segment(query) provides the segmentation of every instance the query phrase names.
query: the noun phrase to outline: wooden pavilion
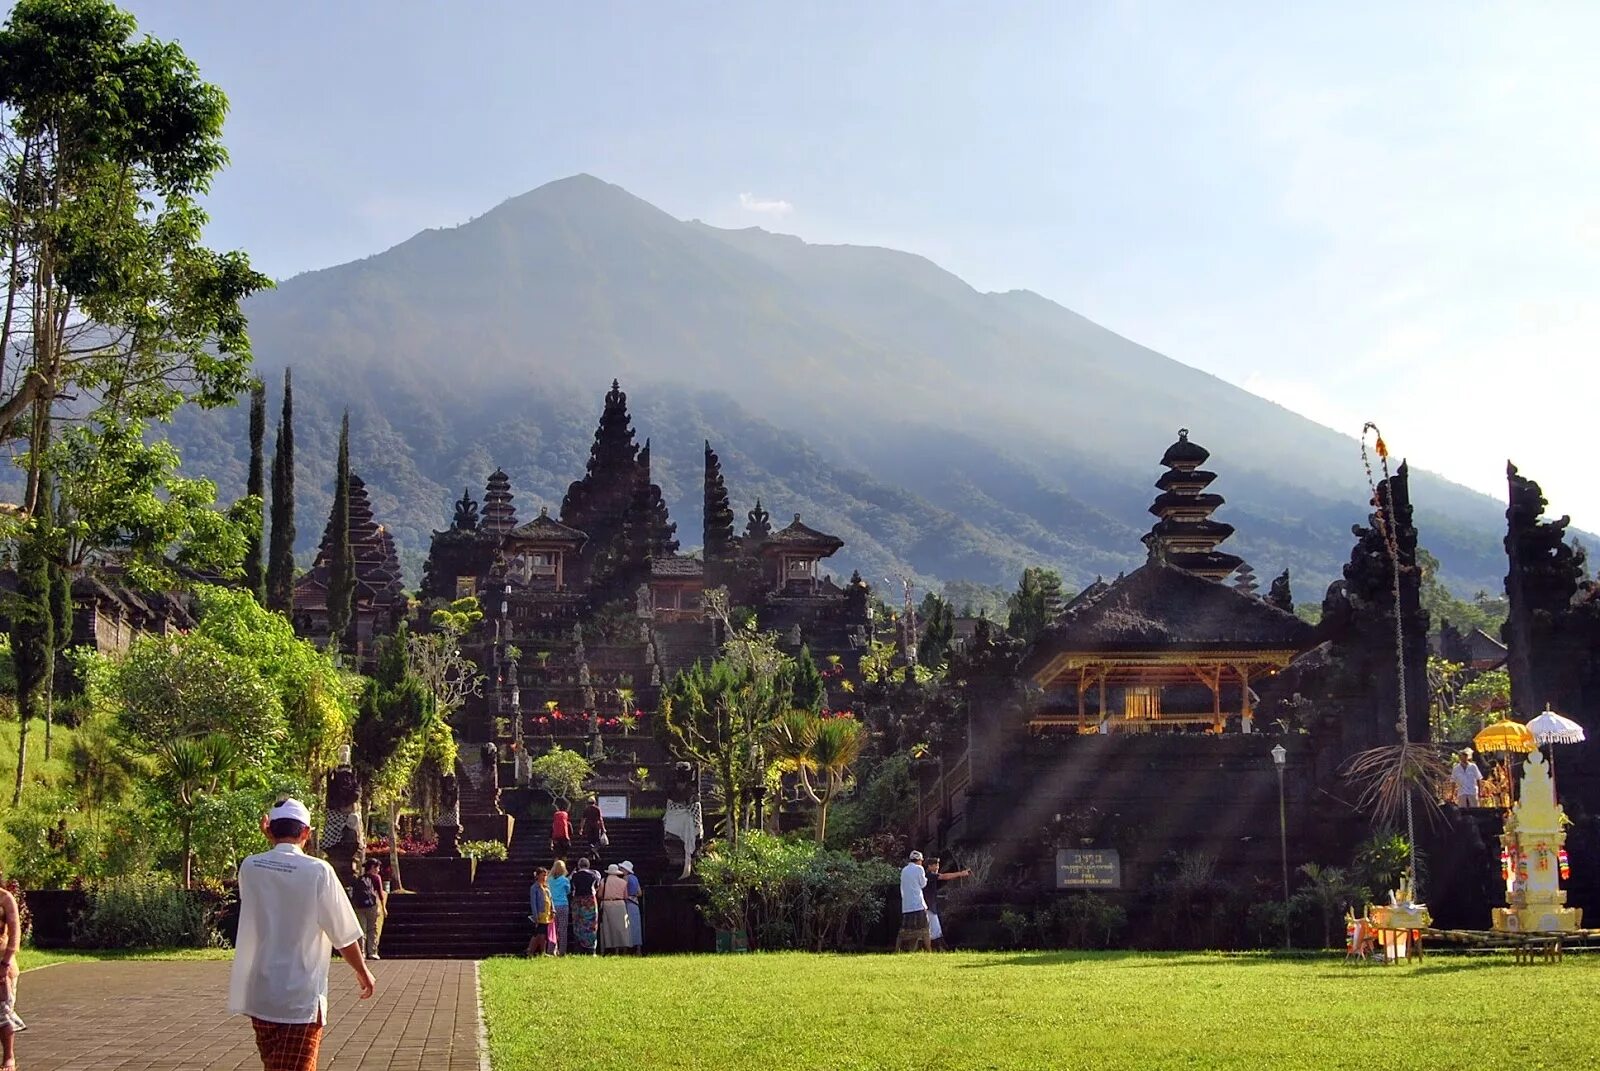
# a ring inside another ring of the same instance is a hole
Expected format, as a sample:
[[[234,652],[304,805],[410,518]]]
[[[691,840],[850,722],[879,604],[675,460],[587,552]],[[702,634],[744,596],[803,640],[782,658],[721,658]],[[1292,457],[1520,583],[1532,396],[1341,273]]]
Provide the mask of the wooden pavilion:
[[[1255,700],[1252,685],[1277,672],[1314,644],[1313,627],[1260,598],[1155,559],[1130,574],[1085,592],[1043,633],[1022,664],[1022,672],[1046,694],[1028,720],[1031,731],[1110,732],[1180,730],[1223,733],[1231,722],[1243,732],[1252,731]]]

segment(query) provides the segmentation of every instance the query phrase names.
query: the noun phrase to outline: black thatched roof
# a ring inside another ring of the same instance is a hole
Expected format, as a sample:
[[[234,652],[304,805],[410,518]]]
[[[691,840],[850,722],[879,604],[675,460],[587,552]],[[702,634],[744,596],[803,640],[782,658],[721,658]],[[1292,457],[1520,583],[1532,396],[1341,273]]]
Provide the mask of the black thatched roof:
[[[1191,470],[1169,469],[1160,476],[1154,485],[1164,492],[1180,487],[1186,488],[1203,489],[1217,479],[1216,473],[1200,469]]]
[[[507,540],[515,540],[580,544],[585,543],[588,537],[585,533],[575,528],[565,525],[550,517],[546,507],[541,507],[540,514],[533,520],[519,526],[507,533]]]
[[[1258,598],[1160,562],[1151,562],[1109,585],[1098,596],[1077,601],[1046,629],[1022,663],[1023,673],[1035,672],[1056,655],[1069,651],[1276,650],[1303,650],[1313,643],[1313,627]]]
[[[798,548],[817,549],[829,556],[844,546],[844,541],[835,536],[821,532],[803,524],[799,514],[795,514],[793,522],[784,528],[771,534],[767,539],[763,541],[762,546],[786,546]]]
[[[671,557],[652,559],[651,564],[652,577],[671,578],[695,578],[704,576],[704,563],[701,559],[677,555]]]
[[[1188,429],[1179,429],[1179,438],[1166,451],[1161,460],[1162,465],[1169,468],[1192,469],[1205,462],[1209,457],[1209,451],[1188,439]]]

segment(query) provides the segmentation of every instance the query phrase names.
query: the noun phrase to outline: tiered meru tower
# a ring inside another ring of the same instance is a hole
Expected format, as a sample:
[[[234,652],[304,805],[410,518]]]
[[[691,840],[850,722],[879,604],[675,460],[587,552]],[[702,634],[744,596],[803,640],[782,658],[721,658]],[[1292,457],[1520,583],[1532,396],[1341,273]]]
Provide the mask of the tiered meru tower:
[[[1234,533],[1233,526],[1211,519],[1211,514],[1224,503],[1223,497],[1207,490],[1217,474],[1199,468],[1209,457],[1209,451],[1188,439],[1188,429],[1179,429],[1178,440],[1167,449],[1160,463],[1167,469],[1154,485],[1161,491],[1152,504],[1149,511],[1160,519],[1143,538],[1152,558],[1202,577],[1222,582],[1243,565],[1241,557],[1215,550],[1218,545]]]

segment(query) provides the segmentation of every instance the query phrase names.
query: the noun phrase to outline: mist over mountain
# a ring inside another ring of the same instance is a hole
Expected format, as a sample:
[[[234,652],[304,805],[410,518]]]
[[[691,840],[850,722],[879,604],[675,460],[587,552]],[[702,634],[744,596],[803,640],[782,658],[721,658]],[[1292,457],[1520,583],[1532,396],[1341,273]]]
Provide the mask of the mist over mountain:
[[[498,465],[510,472],[522,517],[559,504],[568,483],[581,475],[604,391],[619,378],[686,549],[700,544],[701,440],[718,449],[739,519],[758,497],[779,523],[794,513],[847,541],[832,566],[876,581],[901,572],[927,584],[956,579],[1011,584],[1025,564],[1055,565],[1074,585],[1139,564],[1160,455],[1182,426],[1208,450],[1226,506],[1216,515],[1239,530],[1226,548],[1245,557],[1262,581],[1290,567],[1299,601],[1317,600],[1350,553],[1350,525],[1365,520],[1368,492],[1355,441],[1218,379],[1153,352],[1031,292],[981,293],[924,258],[881,248],[816,245],[758,229],[726,230],[678,220],[600,179],[580,175],[545,185],[456,228],[426,231],[382,254],[289,279],[247,305],[258,364],[275,414],[284,366],[294,367],[301,549],[320,536],[330,499],[339,411],[351,410],[353,463],[369,486],[377,515],[394,533],[414,582],[431,530],[444,527],[463,486],[480,497],[485,476]],[[1500,587],[1504,504],[1421,471],[1428,459],[1414,458],[1412,491],[1422,543],[1441,559],[1447,581],[1462,590]],[[171,429],[190,470],[216,476],[228,496],[242,488],[247,453],[242,412],[187,414]]]

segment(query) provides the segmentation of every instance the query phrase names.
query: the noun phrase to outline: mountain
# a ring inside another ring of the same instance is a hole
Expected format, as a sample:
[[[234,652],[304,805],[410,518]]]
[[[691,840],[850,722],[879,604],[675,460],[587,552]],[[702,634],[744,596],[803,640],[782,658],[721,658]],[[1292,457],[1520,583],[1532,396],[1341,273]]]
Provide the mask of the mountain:
[[[339,411],[352,411],[352,456],[415,581],[431,530],[447,524],[450,502],[500,464],[511,474],[522,516],[559,503],[568,483],[581,475],[604,390],[619,377],[686,548],[700,543],[701,439],[718,448],[737,512],[760,498],[777,521],[796,513],[847,541],[833,565],[876,581],[901,572],[927,584],[960,578],[1009,585],[1026,564],[1054,564],[1075,584],[1138,565],[1160,456],[1182,426],[1210,451],[1226,506],[1216,515],[1239,529],[1228,545],[1265,579],[1290,567],[1300,600],[1316,599],[1343,563],[1369,494],[1355,441],[1232,385],[1153,352],[1031,292],[981,293],[924,258],[883,248],[816,245],[755,228],[732,231],[678,220],[615,186],[581,175],[547,184],[456,228],[426,231],[377,256],[288,279],[247,305],[259,370],[275,396],[284,366],[294,366],[302,543],[309,548],[329,506]],[[1416,469],[1412,489],[1422,539],[1458,589],[1497,588],[1504,573],[1502,504]],[[191,469],[216,476],[228,495],[242,487],[246,458],[242,412],[185,415],[171,430]]]

